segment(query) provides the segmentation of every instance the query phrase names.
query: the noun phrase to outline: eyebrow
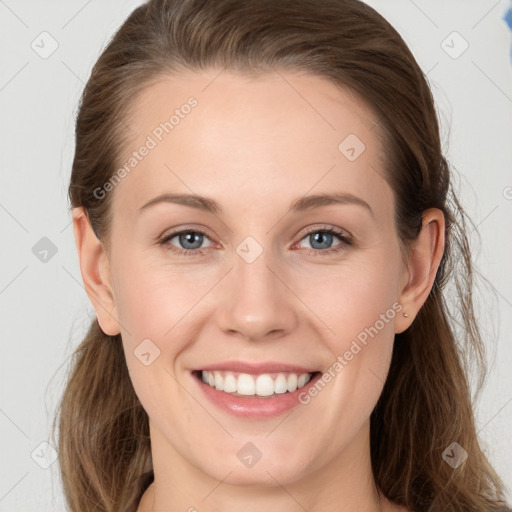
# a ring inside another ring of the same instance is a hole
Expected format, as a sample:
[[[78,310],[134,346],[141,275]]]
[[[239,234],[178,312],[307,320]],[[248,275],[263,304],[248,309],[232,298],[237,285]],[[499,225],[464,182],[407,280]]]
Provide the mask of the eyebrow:
[[[360,206],[364,208],[375,218],[374,212],[368,203],[362,199],[349,193],[341,192],[336,193],[326,193],[304,196],[291,202],[289,209],[292,213],[307,211],[322,206],[351,204]],[[194,194],[179,194],[165,193],[154,198],[146,202],[139,208],[139,212],[157,204],[164,203],[178,204],[201,210],[209,213],[218,214],[222,213],[222,208],[216,200],[207,197]]]

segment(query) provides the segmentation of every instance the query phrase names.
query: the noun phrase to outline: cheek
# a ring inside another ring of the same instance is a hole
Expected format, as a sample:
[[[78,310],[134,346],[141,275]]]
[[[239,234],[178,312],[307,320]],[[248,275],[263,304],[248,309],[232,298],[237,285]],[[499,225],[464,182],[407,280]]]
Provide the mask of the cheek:
[[[376,247],[374,250],[356,254],[345,262],[337,266],[333,265],[319,266],[313,268],[308,279],[293,279],[294,290],[305,304],[315,315],[324,327],[322,330],[328,333],[327,337],[341,350],[362,332],[376,323],[379,330],[387,337],[390,330],[393,335],[393,320],[399,307],[397,301],[397,286],[400,268],[393,250],[386,251]],[[386,315],[382,326],[381,315]]]
[[[324,269],[324,275],[315,276],[314,282],[324,286],[303,286],[300,292],[304,301],[319,318],[318,331],[324,333],[323,339],[331,355],[323,370],[333,378],[327,386],[332,389],[333,404],[331,421],[336,422],[341,410],[347,412],[345,418],[351,418],[355,423],[345,425],[347,432],[359,425],[369,416],[380,394],[387,375],[392,354],[394,335],[394,320],[401,312],[401,306],[397,300],[397,281],[400,269],[397,257],[390,247],[388,251],[371,251],[342,267]]]
[[[173,327],[200,299],[208,282],[189,272],[185,267],[179,268],[173,268],[160,264],[154,264],[143,257],[137,258],[135,254],[132,258],[126,258],[116,266],[116,307],[119,319],[125,328],[129,337],[145,337],[157,339],[163,339]]]

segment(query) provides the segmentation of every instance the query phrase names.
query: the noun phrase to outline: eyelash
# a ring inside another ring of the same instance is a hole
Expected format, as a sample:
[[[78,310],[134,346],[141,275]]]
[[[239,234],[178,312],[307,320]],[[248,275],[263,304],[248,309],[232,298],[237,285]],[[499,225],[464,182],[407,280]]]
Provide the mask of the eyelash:
[[[303,240],[307,237],[314,233],[325,233],[333,235],[341,241],[338,245],[324,250],[314,249],[306,249],[308,255],[321,255],[323,256],[338,252],[344,249],[345,246],[349,246],[353,244],[353,240],[352,237],[337,229],[332,227],[326,227],[324,228],[316,228],[307,232],[301,237],[299,241]],[[179,256],[204,256],[209,248],[201,249],[177,249],[172,245],[167,243],[173,238],[179,235],[187,233],[192,233],[201,235],[207,238],[209,238],[207,234],[199,230],[191,229],[184,229],[170,233],[159,241],[160,246],[168,245],[167,250]]]

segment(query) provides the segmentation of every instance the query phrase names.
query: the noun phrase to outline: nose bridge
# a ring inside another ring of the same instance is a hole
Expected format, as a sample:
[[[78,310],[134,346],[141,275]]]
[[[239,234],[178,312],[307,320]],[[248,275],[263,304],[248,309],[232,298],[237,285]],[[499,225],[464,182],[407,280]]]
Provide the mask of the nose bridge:
[[[296,317],[293,307],[291,293],[279,278],[279,270],[280,263],[274,256],[274,252],[271,247],[265,247],[254,238],[248,235],[236,248],[233,257],[233,266],[224,288],[224,296],[218,318],[220,328],[225,331],[237,331],[249,339],[255,340],[263,338],[270,333],[284,333],[294,328]]]

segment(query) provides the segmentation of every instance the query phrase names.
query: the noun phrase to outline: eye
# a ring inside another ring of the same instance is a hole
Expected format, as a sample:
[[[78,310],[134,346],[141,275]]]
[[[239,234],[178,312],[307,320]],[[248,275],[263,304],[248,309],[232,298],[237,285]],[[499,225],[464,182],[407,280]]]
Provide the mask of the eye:
[[[306,240],[310,245],[308,253],[314,255],[324,255],[338,252],[346,248],[347,245],[352,245],[352,238],[348,233],[333,227],[326,227],[324,228],[311,230],[300,240],[302,241]],[[337,237],[340,242],[333,246],[331,245]]]
[[[166,245],[167,250],[181,256],[198,255],[204,255],[206,251],[201,247],[205,240],[209,240],[208,236],[203,232],[195,230],[186,229],[184,230],[174,232],[164,237],[159,243],[162,245]],[[176,245],[183,247],[183,249],[176,248]],[[171,242],[176,239],[175,245]],[[211,243],[205,247],[211,246]]]
[[[213,244],[207,234],[199,230],[187,229],[183,229],[171,233],[167,235],[158,242],[169,251],[180,256],[200,256],[205,255]],[[325,255],[340,251],[353,244],[352,237],[347,233],[337,228],[331,226],[327,226],[308,231],[302,238],[299,243],[305,240],[310,244],[309,249],[307,253],[313,255]],[[336,245],[332,245],[336,238],[339,242]],[[202,246],[206,240],[208,245]]]

